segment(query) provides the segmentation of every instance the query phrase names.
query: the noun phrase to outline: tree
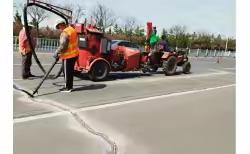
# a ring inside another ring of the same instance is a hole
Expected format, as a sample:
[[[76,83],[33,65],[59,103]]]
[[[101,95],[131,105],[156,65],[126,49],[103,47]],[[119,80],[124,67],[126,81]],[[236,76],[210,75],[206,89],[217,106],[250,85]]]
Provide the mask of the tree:
[[[48,12],[45,10],[41,8],[35,6],[31,6],[30,8],[29,6],[27,12],[30,17],[31,17],[32,23],[36,28],[37,32],[38,35],[39,33],[39,24],[47,18],[48,18]]]
[[[124,32],[122,28],[120,27],[118,31],[118,34],[124,34]]]
[[[114,32],[115,34],[119,34],[119,29],[118,24],[115,24],[114,27]]]
[[[167,30],[164,28],[163,27],[162,34],[160,35],[164,36],[162,35],[167,36],[168,35]]]
[[[22,21],[21,16],[17,10],[16,11],[14,18],[14,22],[18,24],[22,24]]]
[[[18,35],[18,34],[22,28],[22,23],[21,16],[17,10],[16,11],[16,12],[14,16],[13,31],[13,35],[16,35],[14,36]]]
[[[61,7],[72,11],[72,23],[79,23],[83,22],[85,13],[84,5],[76,3],[67,3],[63,5],[61,5]]]
[[[108,35],[109,33],[111,36],[112,33],[111,26],[108,31]]]
[[[144,29],[139,26],[138,25],[134,31],[136,36],[144,36]]]
[[[222,46],[222,39],[220,34],[219,33],[215,39],[215,45],[218,50],[220,50]]]
[[[97,3],[92,10],[91,13],[90,13],[93,18],[96,22],[96,24],[104,33],[106,29],[114,25],[116,20],[115,14],[114,14],[112,10],[108,8],[104,5],[99,3]]]
[[[73,10],[73,15],[72,13],[73,19],[72,19],[74,24],[75,23],[82,21],[81,20],[81,18],[83,23],[83,16],[85,15],[84,11],[85,11],[84,7],[79,4],[76,4]]]
[[[232,38],[229,38],[228,41],[228,50],[233,51],[237,50],[236,49],[236,40]]]
[[[177,47],[187,47],[188,45],[188,38],[186,34],[186,28],[187,30],[186,26],[174,25],[176,26],[171,27],[169,30],[170,35],[174,36],[175,37],[174,40],[170,40],[173,41],[174,41],[174,46]],[[173,39],[172,37],[171,39]]]
[[[170,33],[176,36],[179,35],[185,34],[186,32],[186,28],[187,30],[186,26],[174,25],[176,26],[171,27],[169,31]]]
[[[124,25],[125,33],[129,38],[130,42],[132,37],[132,36],[134,29],[135,31],[136,23],[136,18],[134,17],[127,17],[124,22],[126,23]]]

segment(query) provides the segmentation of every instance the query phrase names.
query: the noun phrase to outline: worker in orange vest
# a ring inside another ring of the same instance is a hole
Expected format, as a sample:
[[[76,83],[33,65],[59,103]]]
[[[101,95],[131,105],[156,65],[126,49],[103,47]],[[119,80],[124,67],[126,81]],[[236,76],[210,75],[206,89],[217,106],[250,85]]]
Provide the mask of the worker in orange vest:
[[[58,20],[55,27],[61,31],[62,31],[61,35],[60,36],[59,46],[55,52],[54,57],[55,59],[59,58],[63,61],[64,73],[64,78],[66,83],[64,88],[60,89],[61,92],[71,92],[73,88],[74,67],[76,61],[79,53],[78,46],[77,33],[75,29],[69,25],[68,26],[64,20]]]
[[[35,77],[35,76],[31,74],[30,68],[32,64],[32,54],[30,44],[29,44],[27,36],[26,37],[25,27],[23,27],[23,28],[19,33],[19,51],[22,56],[22,78],[24,79],[28,79],[30,77]],[[36,45],[36,40],[34,36],[32,35],[33,31],[32,32],[33,26],[34,25],[28,24],[28,26],[31,32],[31,42],[34,49]]]

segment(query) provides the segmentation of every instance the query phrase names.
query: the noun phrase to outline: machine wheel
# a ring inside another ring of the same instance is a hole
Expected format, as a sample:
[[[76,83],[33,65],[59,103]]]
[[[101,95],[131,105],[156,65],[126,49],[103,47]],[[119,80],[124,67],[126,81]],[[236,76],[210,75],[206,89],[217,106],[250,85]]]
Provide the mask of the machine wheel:
[[[167,75],[172,75],[176,72],[177,66],[177,61],[176,57],[172,56],[167,59],[169,60],[164,60],[163,63],[163,70],[166,76]]]
[[[78,70],[74,70],[74,75],[81,75],[82,71]]]
[[[88,75],[90,79],[90,80],[95,81],[99,81],[104,80],[107,76],[110,70],[109,65],[104,61],[99,61],[95,62],[91,69],[88,73]]]
[[[147,69],[145,68],[143,68],[141,69],[143,73],[147,73]]]
[[[140,70],[144,73],[150,72],[150,69],[146,67],[145,67]]]
[[[187,74],[190,73],[191,65],[191,63],[187,61],[188,62],[186,62],[182,65],[183,73]]]

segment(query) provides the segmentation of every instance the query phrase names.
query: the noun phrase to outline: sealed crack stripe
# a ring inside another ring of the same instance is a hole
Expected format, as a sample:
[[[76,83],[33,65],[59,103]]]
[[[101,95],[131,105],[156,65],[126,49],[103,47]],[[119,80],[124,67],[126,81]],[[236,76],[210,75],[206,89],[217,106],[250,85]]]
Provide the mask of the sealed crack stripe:
[[[62,111],[66,111],[66,112],[70,113],[71,116],[79,123],[81,127],[87,130],[91,134],[99,137],[108,143],[110,147],[110,150],[108,150],[107,149],[106,154],[117,154],[118,150],[118,147],[114,141],[113,141],[105,134],[97,131],[87,124],[76,111],[74,111],[75,109],[60,103],[54,101],[42,99],[32,98],[25,95],[27,90],[26,90],[18,85],[14,83],[13,86],[14,90],[18,91],[27,99],[32,102],[41,104],[51,106],[49,107],[54,107]]]

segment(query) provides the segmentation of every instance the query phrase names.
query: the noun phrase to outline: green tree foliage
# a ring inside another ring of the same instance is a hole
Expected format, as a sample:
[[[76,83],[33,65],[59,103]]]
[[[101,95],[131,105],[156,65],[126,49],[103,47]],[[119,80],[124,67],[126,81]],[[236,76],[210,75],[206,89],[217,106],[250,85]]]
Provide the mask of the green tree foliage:
[[[14,23],[21,24],[22,24],[22,20],[21,16],[17,10],[14,17]]]
[[[144,34],[144,29],[139,26],[138,25],[134,31],[136,37],[137,36],[142,37]]]
[[[118,24],[116,24],[115,23],[114,28],[113,32],[114,30],[114,34],[119,34],[119,29]]]
[[[167,30],[164,28],[163,28],[161,36],[164,36],[162,35],[167,36],[168,35]]]

